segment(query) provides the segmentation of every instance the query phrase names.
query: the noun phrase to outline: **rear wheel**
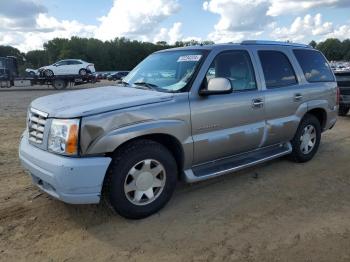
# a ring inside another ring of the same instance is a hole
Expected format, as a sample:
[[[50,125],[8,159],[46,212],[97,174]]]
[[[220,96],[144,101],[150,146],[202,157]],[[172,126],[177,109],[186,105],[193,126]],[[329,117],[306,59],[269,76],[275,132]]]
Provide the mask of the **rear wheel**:
[[[67,82],[63,80],[59,79],[57,79],[53,81],[53,85],[55,89],[60,90],[65,89],[67,86]]]
[[[346,116],[348,113],[350,109],[350,106],[348,106],[340,105],[339,108],[338,115],[341,116]]]
[[[86,76],[87,74],[87,70],[85,69],[80,69],[79,71],[79,75],[82,76]]]
[[[319,120],[314,116],[310,114],[306,114],[302,120],[292,141],[291,141],[293,149],[291,156],[294,161],[299,162],[306,162],[312,159],[316,153],[318,149],[320,143],[321,137],[321,128]]]
[[[160,210],[169,200],[175,188],[177,180],[177,166],[173,155],[161,144],[148,140],[139,140],[132,143],[118,151],[114,156],[107,175],[104,186],[104,195],[106,200],[119,214],[127,218],[138,219],[146,217]]]

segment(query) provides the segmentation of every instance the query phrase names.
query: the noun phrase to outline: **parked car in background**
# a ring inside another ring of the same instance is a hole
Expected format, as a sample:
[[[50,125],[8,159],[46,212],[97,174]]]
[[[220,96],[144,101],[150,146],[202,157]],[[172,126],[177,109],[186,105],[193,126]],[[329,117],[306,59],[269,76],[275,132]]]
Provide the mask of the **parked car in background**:
[[[57,62],[51,65],[42,67],[37,70],[45,77],[51,78],[55,76],[70,75],[76,75],[85,76],[89,74],[95,73],[95,69],[94,64],[78,59],[66,59]]]
[[[91,75],[94,77],[94,81],[97,82],[99,82],[101,79],[101,74],[100,74],[97,72],[96,72]]]
[[[350,62],[344,61],[333,61],[329,63],[331,64],[330,65],[333,71],[336,72],[343,72],[350,71]]]
[[[339,99],[334,75],[322,53],[306,45],[281,42],[261,41],[245,41],[239,44],[185,47],[159,51],[147,57],[127,75],[117,89],[112,86],[51,95],[34,100],[28,109],[27,127],[21,139],[19,154],[23,166],[31,175],[33,183],[52,196],[67,203],[79,204],[98,203],[102,197],[120,214],[129,218],[142,218],[157,212],[170,200],[179,179],[192,183],[227,174],[286,155],[296,162],[306,162],[312,159],[318,150],[322,134],[336,124]]]
[[[128,75],[129,71],[118,71],[114,73],[107,76],[107,79],[111,81],[121,80],[124,77]]]
[[[101,80],[103,77],[102,78],[102,73],[99,72],[95,72],[95,76],[97,80]]]
[[[110,71],[108,72],[103,72],[102,75],[102,79],[107,79],[109,75],[113,74],[115,72]]]
[[[335,74],[339,89],[340,95],[339,113],[338,111],[339,116],[343,116],[347,115],[350,109],[350,71],[336,71]]]

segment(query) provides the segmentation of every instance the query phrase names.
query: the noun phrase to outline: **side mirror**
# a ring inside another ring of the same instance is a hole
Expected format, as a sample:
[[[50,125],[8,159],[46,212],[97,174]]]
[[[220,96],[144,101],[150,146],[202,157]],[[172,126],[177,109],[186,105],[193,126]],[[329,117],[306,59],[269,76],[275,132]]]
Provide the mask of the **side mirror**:
[[[199,92],[200,95],[205,96],[211,95],[226,94],[232,93],[233,89],[230,81],[226,78],[213,78],[209,80],[208,83],[207,89],[201,89]]]

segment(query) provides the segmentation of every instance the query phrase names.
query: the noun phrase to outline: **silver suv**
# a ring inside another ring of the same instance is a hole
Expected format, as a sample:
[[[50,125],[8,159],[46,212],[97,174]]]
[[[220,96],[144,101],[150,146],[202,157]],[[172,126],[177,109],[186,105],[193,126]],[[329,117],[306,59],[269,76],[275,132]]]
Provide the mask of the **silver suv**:
[[[305,162],[313,158],[319,146],[322,132],[332,128],[336,122],[338,98],[337,85],[333,74],[324,56],[318,51],[306,45],[264,41],[245,41],[240,44],[186,47],[160,51],[149,56],[131,71],[119,86],[114,86],[69,92],[39,98],[32,102],[28,111],[28,124],[21,140],[19,154],[23,167],[28,170],[35,184],[52,196],[67,203],[79,204],[98,203],[102,197],[120,214],[128,218],[142,218],[158,211],[168,202],[179,179],[191,183],[219,176],[286,155],[298,162]]]

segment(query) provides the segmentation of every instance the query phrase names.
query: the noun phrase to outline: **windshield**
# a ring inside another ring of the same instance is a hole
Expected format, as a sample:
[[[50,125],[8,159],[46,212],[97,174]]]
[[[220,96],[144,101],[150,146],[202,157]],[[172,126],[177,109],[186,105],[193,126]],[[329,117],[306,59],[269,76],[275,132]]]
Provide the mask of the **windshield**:
[[[149,56],[133,69],[123,80],[124,83],[135,87],[144,86],[160,91],[169,92],[174,92],[179,91],[186,86],[186,85],[191,79],[204,54],[202,50],[183,50],[179,51],[170,51],[155,53]]]

